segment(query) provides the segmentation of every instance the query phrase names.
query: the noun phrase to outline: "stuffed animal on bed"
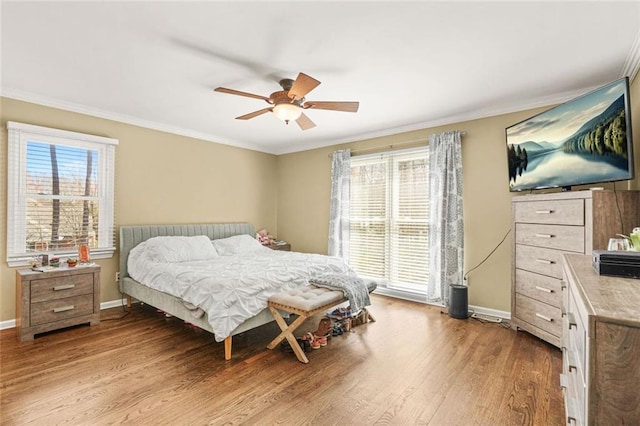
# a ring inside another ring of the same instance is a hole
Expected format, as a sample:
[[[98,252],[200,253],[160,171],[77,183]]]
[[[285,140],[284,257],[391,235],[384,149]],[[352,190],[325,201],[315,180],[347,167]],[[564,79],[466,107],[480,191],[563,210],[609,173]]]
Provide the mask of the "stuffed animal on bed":
[[[257,232],[256,237],[259,242],[263,245],[270,245],[274,243],[275,241],[275,237],[271,236],[266,229],[262,229]]]

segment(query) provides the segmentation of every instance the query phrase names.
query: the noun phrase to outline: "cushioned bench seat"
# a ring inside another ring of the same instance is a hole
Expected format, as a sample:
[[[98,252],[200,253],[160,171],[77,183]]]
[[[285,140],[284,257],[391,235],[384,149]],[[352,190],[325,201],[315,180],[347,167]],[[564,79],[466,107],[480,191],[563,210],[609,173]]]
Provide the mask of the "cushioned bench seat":
[[[347,301],[342,291],[336,291],[312,285],[303,287],[272,295],[268,300],[268,306],[275,319],[282,331],[276,338],[267,345],[267,348],[272,349],[276,347],[282,340],[286,339],[290,345],[299,361],[305,363],[309,362],[304,352],[298,343],[293,333],[307,318],[316,314],[327,310],[337,305]],[[280,311],[297,314],[298,316],[291,324],[287,324]],[[376,320],[369,314],[370,321]],[[376,287],[374,284],[370,290]]]

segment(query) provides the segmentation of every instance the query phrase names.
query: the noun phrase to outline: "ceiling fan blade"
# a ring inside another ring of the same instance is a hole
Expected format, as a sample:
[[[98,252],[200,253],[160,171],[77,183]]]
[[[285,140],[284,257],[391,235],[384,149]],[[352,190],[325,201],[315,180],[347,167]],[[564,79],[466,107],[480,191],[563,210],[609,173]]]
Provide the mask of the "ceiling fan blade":
[[[288,92],[289,97],[295,100],[299,100],[301,99],[315,88],[321,83],[317,80],[303,73],[299,73],[298,76],[292,85],[290,90]]]
[[[273,108],[269,107],[256,111],[237,117],[236,118],[236,119],[243,120],[247,120],[256,117],[265,113],[268,112],[272,111]]]
[[[302,113],[298,119],[296,119],[296,122],[303,131],[306,130],[316,127],[316,124],[303,113]]]
[[[217,92],[218,92],[247,97],[264,100],[270,103],[272,103],[271,99],[263,96],[231,89],[220,87],[218,87],[213,90]]]
[[[359,102],[351,102],[317,101],[309,101],[304,103],[303,107],[306,109],[309,108],[316,109],[329,110],[349,112],[357,112],[359,107]]]

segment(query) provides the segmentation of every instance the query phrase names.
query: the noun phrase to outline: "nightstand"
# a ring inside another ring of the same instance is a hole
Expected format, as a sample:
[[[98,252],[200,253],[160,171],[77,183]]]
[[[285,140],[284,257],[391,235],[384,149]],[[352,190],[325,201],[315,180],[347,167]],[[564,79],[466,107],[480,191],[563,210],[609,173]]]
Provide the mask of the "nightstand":
[[[100,323],[100,266],[93,266],[62,267],[40,272],[29,270],[16,270],[16,322],[17,336],[20,341],[33,340],[36,334],[85,323],[96,324]]]
[[[273,244],[265,246],[273,250],[287,251],[291,251],[291,245],[288,243],[284,244]]]

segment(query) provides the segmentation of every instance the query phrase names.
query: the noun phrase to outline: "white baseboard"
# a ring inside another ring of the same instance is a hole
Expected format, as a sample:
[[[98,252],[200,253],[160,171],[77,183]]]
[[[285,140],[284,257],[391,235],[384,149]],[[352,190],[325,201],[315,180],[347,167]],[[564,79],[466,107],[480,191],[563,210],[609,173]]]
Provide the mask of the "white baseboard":
[[[16,321],[14,319],[10,320],[2,321],[0,323],[0,330],[15,328]]]
[[[122,298],[124,299],[119,299],[111,301],[103,302],[99,305],[101,310],[122,306],[126,304],[126,299]],[[16,324],[16,319],[11,319],[13,320],[0,321],[0,330],[15,328]]]
[[[420,303],[429,304],[426,300],[426,295],[419,293],[415,293],[404,291],[400,291],[386,287],[379,286],[374,290],[374,294],[378,294],[391,297]]]
[[[106,302],[102,302],[100,305],[100,309],[102,310],[117,307],[121,307],[126,305],[126,298],[122,298],[124,299],[118,299],[111,301]]]
[[[391,289],[384,287],[379,287],[373,292],[376,294],[422,303],[431,305],[445,307],[442,305],[427,302],[424,294],[417,293],[413,293]],[[474,305],[469,305],[469,310],[475,312],[501,318],[509,321],[511,317],[510,312],[493,309]]]
[[[477,313],[484,314],[500,318],[507,320],[511,320],[511,316],[510,312],[492,309],[478,306],[470,305],[469,310]]]

